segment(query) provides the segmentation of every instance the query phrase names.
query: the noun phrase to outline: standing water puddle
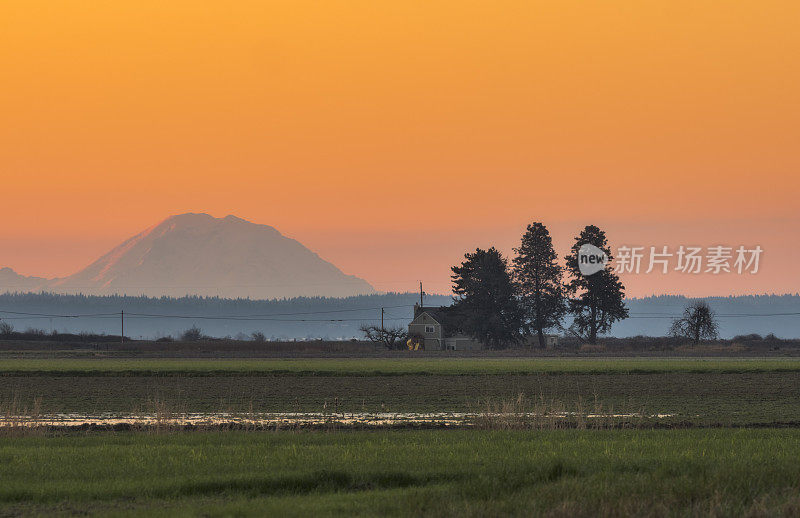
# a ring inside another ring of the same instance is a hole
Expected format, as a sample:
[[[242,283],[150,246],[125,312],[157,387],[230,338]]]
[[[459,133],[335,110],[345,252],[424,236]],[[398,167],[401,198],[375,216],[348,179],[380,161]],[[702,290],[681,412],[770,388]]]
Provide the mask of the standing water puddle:
[[[289,413],[180,413],[160,415],[156,414],[76,414],[72,413],[46,414],[35,416],[0,416],[0,427],[64,427],[68,428],[90,426],[106,427],[123,426],[182,426],[215,427],[226,425],[260,427],[311,427],[331,425],[374,427],[413,426],[474,426],[482,420],[530,420],[545,419],[566,420],[581,417],[587,419],[630,418],[660,419],[674,416],[674,414],[587,414],[579,415],[574,412],[558,412],[545,414],[527,413],[470,413],[448,412],[426,413]]]

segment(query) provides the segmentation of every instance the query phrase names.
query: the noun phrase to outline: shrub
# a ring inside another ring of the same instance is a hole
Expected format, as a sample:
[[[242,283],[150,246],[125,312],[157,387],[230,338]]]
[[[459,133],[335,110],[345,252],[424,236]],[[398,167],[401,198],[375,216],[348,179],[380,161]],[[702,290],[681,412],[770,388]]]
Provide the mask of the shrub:
[[[182,333],[181,340],[186,341],[200,341],[203,337],[202,331],[198,326],[193,326]]]
[[[589,353],[599,353],[606,352],[606,346],[599,344],[582,344],[579,349],[580,352]]]
[[[732,341],[736,342],[743,341],[761,341],[762,339],[761,335],[755,333],[751,333],[753,334],[739,335],[733,337]]]
[[[9,336],[13,333],[14,329],[12,324],[8,322],[0,322],[0,336],[5,336],[5,337]]]

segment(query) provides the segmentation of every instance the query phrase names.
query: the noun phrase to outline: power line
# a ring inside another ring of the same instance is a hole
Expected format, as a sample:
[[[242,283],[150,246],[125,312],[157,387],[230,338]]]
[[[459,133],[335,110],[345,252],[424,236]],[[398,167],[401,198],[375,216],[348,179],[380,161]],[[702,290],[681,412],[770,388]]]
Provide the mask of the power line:
[[[170,315],[168,316],[162,315],[126,313],[126,318],[170,318],[190,320],[211,320],[234,321],[271,322],[363,322],[366,320],[371,320],[375,317],[363,318],[337,319],[287,319],[265,318],[237,317],[225,316],[221,317],[207,316],[190,316]],[[406,318],[387,319],[390,320],[410,320]]]
[[[0,320],[34,320],[41,319],[64,318],[80,318],[82,317],[69,316],[71,317],[49,316],[18,316],[16,317],[0,317]],[[116,313],[112,316],[104,316],[92,317],[90,318],[105,319],[115,319],[120,317],[120,313]]]
[[[800,316],[800,312],[786,312],[784,313],[775,313],[731,314],[716,314],[715,318],[728,318],[751,317],[763,317],[786,316]],[[638,314],[634,314],[627,317],[633,319],[670,319],[681,318],[682,315],[652,314],[654,315]]]
[[[35,316],[51,318],[76,318],[91,317],[112,316],[116,316],[120,313],[106,313],[84,314],[58,314],[36,313],[19,312],[3,310],[0,310],[0,313],[4,313],[18,315]]]
[[[258,318],[217,317],[201,316],[172,316],[168,318],[188,320],[208,320],[231,321],[262,322],[277,322],[288,323],[295,322],[318,323],[357,322],[363,322],[371,320],[375,317],[363,318],[339,319],[280,319]],[[32,320],[54,318],[59,317],[35,316],[27,317],[8,317],[0,318],[0,320]],[[147,316],[135,316],[132,314],[124,313],[125,320],[137,318],[154,318]],[[398,318],[386,318],[387,321],[408,321],[409,317],[400,317]],[[112,316],[96,317],[94,318],[115,319],[120,319],[120,312]]]
[[[772,316],[800,316],[800,312],[790,312],[786,313],[776,313],[754,314],[721,314],[715,316],[722,317],[749,317]]]

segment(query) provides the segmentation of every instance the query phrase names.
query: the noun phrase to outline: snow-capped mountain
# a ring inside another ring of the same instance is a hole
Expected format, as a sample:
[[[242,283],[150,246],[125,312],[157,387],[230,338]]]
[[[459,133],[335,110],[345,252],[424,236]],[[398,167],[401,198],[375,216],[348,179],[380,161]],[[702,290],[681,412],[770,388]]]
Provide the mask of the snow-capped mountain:
[[[124,242],[81,271],[64,278],[50,280],[18,275],[9,269],[0,270],[0,291],[49,291],[59,293],[80,293],[92,295],[119,294],[157,296],[203,295],[236,298],[266,299],[303,296],[330,296],[337,297],[375,293],[375,289],[362,279],[346,274],[295,240],[284,236],[273,227],[252,223],[234,216],[215,218],[206,214],[189,213],[171,217]]]

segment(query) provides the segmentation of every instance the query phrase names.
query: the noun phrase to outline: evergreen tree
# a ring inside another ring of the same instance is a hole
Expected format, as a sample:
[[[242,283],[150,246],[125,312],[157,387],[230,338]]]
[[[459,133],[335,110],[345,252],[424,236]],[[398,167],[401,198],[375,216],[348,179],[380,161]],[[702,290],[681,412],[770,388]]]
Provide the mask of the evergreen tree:
[[[507,260],[493,247],[488,250],[477,249],[474,253],[465,253],[465,261],[459,266],[452,267],[453,292],[456,296],[454,305],[451,311],[458,328],[462,331],[481,341],[490,348],[501,348],[520,341],[522,324],[522,313],[508,269]]]
[[[612,257],[605,233],[596,226],[590,225],[584,228],[576,239],[566,260],[567,270],[572,279],[565,285],[565,291],[569,297],[568,310],[574,317],[572,328],[575,332],[590,343],[596,343],[598,335],[608,331],[614,322],[628,317],[628,311],[624,303],[624,287],[611,267]],[[583,244],[591,244],[602,250],[607,255],[608,261],[603,269],[591,275],[585,276],[580,272],[578,260],[578,251]]]
[[[558,257],[553,247],[551,237],[548,230],[542,223],[535,222],[526,228],[528,229],[522,238],[520,247],[514,249],[517,255],[513,260],[513,276],[517,285],[524,314],[526,332],[533,332],[537,334],[539,346],[545,348],[544,330],[559,325],[566,311],[566,306],[562,283],[562,268],[557,261]]]

